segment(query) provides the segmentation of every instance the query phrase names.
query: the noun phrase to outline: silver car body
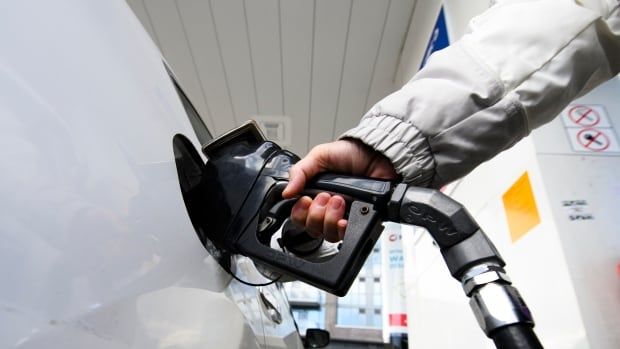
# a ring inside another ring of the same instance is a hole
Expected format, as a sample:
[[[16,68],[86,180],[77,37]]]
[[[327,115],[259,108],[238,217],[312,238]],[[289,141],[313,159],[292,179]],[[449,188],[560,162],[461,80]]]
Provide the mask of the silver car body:
[[[221,269],[200,243],[189,220],[179,187],[172,144],[174,134],[184,134],[200,147],[196,133],[159,52],[127,5],[122,0],[90,1],[4,1],[0,13],[0,199],[0,348],[220,348],[297,347],[302,346],[282,290],[276,285],[259,288],[242,285]],[[244,258],[237,258],[235,269],[241,278],[259,279],[252,262]],[[266,298],[282,319],[274,322],[274,309],[266,309]]]

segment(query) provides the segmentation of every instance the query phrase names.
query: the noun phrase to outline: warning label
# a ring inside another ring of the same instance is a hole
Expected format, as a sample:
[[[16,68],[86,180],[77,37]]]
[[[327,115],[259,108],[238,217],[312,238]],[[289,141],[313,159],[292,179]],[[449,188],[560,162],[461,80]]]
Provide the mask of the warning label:
[[[569,105],[562,113],[562,119],[565,127],[610,127],[609,118],[605,109],[602,105]]]
[[[573,104],[564,109],[561,116],[564,127],[573,151],[582,153],[601,154],[610,154],[620,153],[620,145],[614,129],[604,106],[599,105]]]
[[[567,131],[573,150],[577,152],[595,153],[620,152],[620,147],[612,128],[568,128]]]

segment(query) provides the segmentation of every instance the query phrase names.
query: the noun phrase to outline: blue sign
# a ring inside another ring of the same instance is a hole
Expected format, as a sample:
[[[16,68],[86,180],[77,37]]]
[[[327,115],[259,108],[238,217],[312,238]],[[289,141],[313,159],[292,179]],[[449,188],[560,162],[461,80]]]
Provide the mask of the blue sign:
[[[420,69],[422,69],[433,52],[438,51],[448,46],[449,46],[449,40],[445,17],[444,9],[442,5],[433,30],[426,49],[425,54],[420,65]]]

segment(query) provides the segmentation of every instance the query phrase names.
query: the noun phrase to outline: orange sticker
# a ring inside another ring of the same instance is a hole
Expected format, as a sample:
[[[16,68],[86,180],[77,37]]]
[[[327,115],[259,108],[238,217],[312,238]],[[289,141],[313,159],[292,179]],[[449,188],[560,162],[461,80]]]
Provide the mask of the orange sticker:
[[[540,223],[540,218],[531,186],[528,174],[526,171],[510,188],[502,197],[512,241],[514,243],[533,228]]]

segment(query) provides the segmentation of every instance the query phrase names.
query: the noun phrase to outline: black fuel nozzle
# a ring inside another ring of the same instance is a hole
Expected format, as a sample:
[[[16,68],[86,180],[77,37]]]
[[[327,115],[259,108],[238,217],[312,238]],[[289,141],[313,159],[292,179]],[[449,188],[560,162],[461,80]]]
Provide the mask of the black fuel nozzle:
[[[182,190],[190,216],[202,243],[213,254],[224,257],[218,259],[227,270],[230,263],[228,256],[232,254],[242,254],[277,272],[308,283],[342,297],[347,292],[382,231],[381,225],[392,190],[391,182],[333,174],[321,174],[309,183],[303,195],[315,195],[324,191],[343,196],[347,203],[348,226],[345,233],[345,237],[336,254],[327,259],[311,260],[304,258],[302,249],[292,245],[285,251],[271,246],[272,238],[286,220],[295,201],[282,199],[281,193],[288,182],[288,170],[299,158],[294,154],[265,139],[255,123],[249,122],[203,146],[203,152],[209,160],[202,164],[200,157],[192,148],[191,142],[182,136],[175,137],[175,154],[179,154],[177,164]],[[189,185],[184,183],[190,176],[195,179]],[[292,243],[288,236],[283,242]]]

